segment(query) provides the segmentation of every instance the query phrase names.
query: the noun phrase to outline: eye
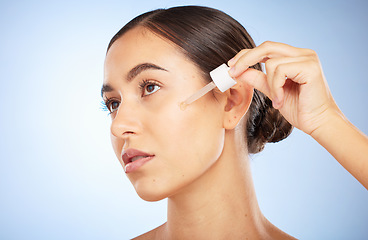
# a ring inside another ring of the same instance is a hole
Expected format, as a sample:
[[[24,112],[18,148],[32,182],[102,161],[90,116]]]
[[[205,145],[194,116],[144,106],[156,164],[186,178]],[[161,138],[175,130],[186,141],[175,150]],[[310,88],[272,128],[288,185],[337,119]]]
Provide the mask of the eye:
[[[120,104],[120,102],[112,99],[108,99],[110,100],[107,100],[105,104],[106,104],[106,107],[110,113],[111,113],[115,112],[118,108]]]
[[[160,88],[159,84],[156,83],[156,82],[149,80],[144,80],[140,85],[141,90],[142,88],[142,97],[150,95],[159,90]]]

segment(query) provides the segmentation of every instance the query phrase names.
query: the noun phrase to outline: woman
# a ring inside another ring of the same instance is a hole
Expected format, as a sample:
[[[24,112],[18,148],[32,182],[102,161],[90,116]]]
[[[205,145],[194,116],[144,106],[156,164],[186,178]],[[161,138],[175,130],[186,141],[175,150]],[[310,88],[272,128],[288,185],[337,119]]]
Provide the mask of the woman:
[[[289,135],[293,125],[310,135],[324,147],[357,179],[368,189],[368,139],[348,122],[334,102],[323,75],[317,55],[312,50],[296,48],[280,43],[267,42],[256,47],[246,30],[236,21],[221,11],[203,7],[187,6],[149,12],[138,16],[122,28],[112,39],[108,47],[105,63],[105,71],[102,95],[112,119],[111,135],[114,151],[138,194],[143,200],[154,201],[168,198],[168,214],[166,223],[135,239],[294,239],[268,221],[260,211],[253,186],[248,155],[262,150],[265,143],[280,141]],[[210,81],[209,72],[225,62],[232,68],[228,72],[239,83],[223,93],[215,89],[190,105],[184,111],[179,104]],[[266,74],[261,71],[260,63],[265,63]]]

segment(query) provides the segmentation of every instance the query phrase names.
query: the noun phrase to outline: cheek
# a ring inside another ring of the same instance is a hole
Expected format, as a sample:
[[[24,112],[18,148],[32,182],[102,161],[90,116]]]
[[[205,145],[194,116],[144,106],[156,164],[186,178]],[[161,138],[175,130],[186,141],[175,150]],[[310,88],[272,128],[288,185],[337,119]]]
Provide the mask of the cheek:
[[[168,191],[182,187],[192,181],[203,173],[217,160],[221,153],[223,148],[225,131],[222,127],[221,115],[219,113],[216,103],[207,99],[201,99],[189,106],[184,111],[179,108],[180,101],[170,103],[172,104],[162,105],[150,118],[150,124],[153,128],[147,130],[152,137],[151,142],[153,142],[158,154],[160,155],[159,170],[155,174],[156,184],[165,183],[158,187],[164,188]]]
[[[165,149],[185,149],[185,152],[190,152],[203,146],[212,146],[211,142],[214,143],[224,131],[222,127],[222,120],[216,105],[213,101],[208,101],[208,99],[201,99],[189,106],[184,110],[180,110],[180,101],[173,101],[168,104],[161,104],[160,108],[156,108],[155,113],[150,114],[149,118],[152,126],[152,136],[158,137],[157,141],[164,141],[166,145],[164,145]],[[204,152],[203,147],[200,152]]]

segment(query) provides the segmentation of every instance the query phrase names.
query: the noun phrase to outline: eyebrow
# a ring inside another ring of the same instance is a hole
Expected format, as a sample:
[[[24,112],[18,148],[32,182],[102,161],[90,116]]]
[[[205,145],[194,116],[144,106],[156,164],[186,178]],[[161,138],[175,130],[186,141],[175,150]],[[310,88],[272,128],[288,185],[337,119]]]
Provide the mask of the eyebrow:
[[[128,73],[126,77],[127,81],[130,82],[138,75],[142,72],[148,70],[158,70],[167,71],[167,72],[169,71],[159,66],[152,63],[141,63],[143,64],[139,64],[132,68]],[[105,92],[109,92],[113,91],[113,89],[109,84],[103,84],[102,88],[101,89],[101,95],[102,97]]]
[[[112,92],[113,90],[113,88],[108,84],[103,84],[102,88],[101,89],[101,97],[103,97],[103,94],[106,92]]]

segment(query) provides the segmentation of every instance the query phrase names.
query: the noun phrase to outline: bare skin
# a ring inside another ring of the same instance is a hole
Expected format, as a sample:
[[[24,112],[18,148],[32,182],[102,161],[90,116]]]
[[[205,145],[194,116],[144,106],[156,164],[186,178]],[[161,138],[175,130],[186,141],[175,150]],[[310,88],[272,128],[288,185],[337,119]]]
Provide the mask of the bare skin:
[[[308,49],[296,48],[285,44],[272,42],[266,42],[251,50],[247,49],[242,51],[227,63],[233,68],[228,72],[236,79],[247,83],[261,91],[273,100],[273,104],[292,125],[310,135],[328,151],[348,171],[368,190],[368,137],[350,123],[338,107],[333,98],[323,74],[322,69],[317,54],[312,50]],[[266,69],[266,74],[252,69],[247,70],[247,67],[259,62],[265,63]]]
[[[350,125],[336,105],[329,91],[317,57],[313,51],[295,48],[284,44],[267,42],[252,50],[243,50],[228,63],[231,68],[230,74],[238,80],[237,84],[224,93],[216,92],[212,95],[208,94],[189,106],[185,111],[180,109],[180,102],[204,85],[196,66],[176,49],[170,42],[142,28],[136,28],[129,31],[114,43],[106,56],[104,84],[110,86],[113,90],[105,91],[104,98],[115,99],[117,107],[112,110],[111,138],[115,152],[123,167],[126,167],[121,155],[126,149],[134,147],[154,155],[153,159],[133,172],[126,173],[141,198],[150,201],[168,198],[168,214],[166,223],[151,231],[134,239],[295,239],[270,223],[260,211],[255,194],[249,163],[248,153],[244,138],[244,120],[252,98],[253,88],[257,88],[271,98],[275,107],[279,109],[289,122],[313,137],[323,146],[350,172],[367,188],[367,171],[368,142],[367,137]],[[166,70],[148,70],[141,74],[143,78],[156,80],[160,84],[138,90],[140,75],[128,81],[126,77],[133,66],[150,61]],[[246,67],[258,62],[266,62],[266,74]],[[347,146],[342,146],[330,137],[343,141]]]
[[[237,148],[235,142],[241,141],[241,134],[237,134],[234,130],[227,133],[228,141],[224,148],[223,156],[210,169],[194,183],[172,196],[168,200],[168,215],[167,222],[159,227],[134,239],[295,239],[282,231],[273,225],[264,217],[259,208],[255,194],[248,160],[244,150]]]

